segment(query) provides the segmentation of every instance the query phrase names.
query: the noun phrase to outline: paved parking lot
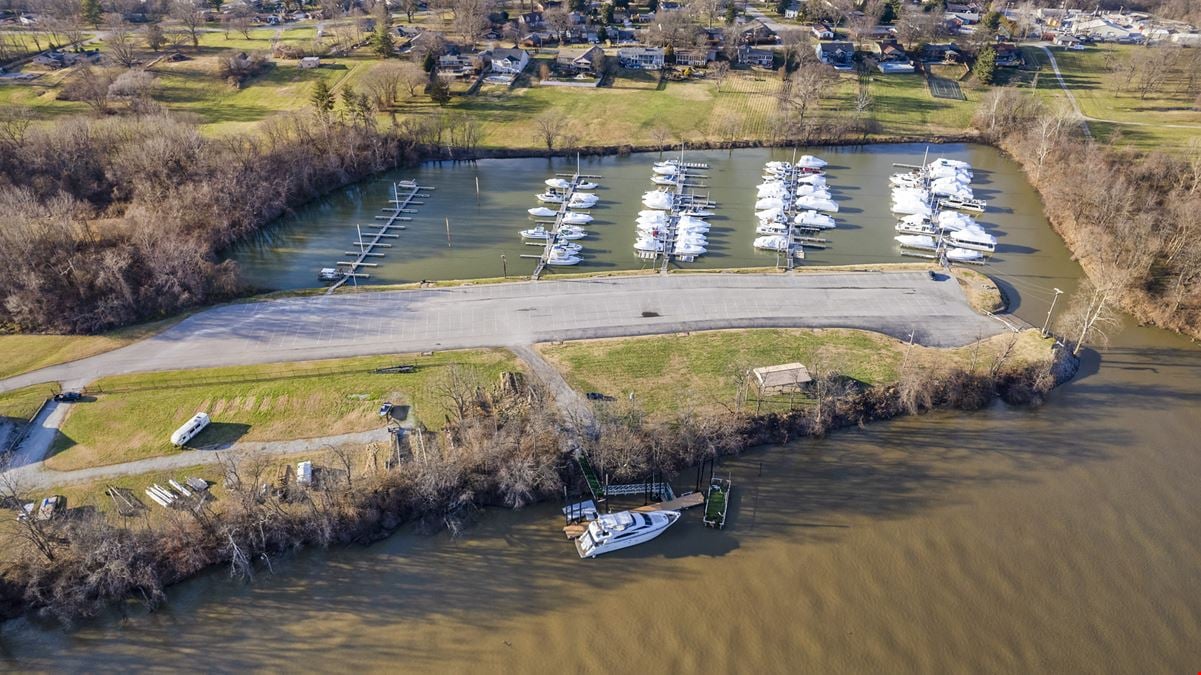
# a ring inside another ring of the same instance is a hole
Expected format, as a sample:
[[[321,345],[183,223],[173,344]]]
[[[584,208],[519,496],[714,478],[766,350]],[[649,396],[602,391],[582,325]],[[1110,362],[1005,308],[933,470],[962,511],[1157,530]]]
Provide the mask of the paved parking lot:
[[[223,306],[198,313],[157,336],[122,349],[0,382],[0,390],[51,380],[86,380],[117,373],[475,347],[527,344],[555,340],[667,333],[689,330],[753,327],[845,327],[872,330],[907,339],[912,330],[916,342],[933,346],[956,346],[1002,331],[1001,323],[971,311],[953,278],[934,282],[923,272],[866,272],[781,275],[685,274],[531,282],[284,299]]]

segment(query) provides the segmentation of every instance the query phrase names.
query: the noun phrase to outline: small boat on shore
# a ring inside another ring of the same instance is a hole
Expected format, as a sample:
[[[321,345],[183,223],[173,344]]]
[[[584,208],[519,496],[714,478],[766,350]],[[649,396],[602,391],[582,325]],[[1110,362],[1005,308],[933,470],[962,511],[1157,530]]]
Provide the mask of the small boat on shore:
[[[616,513],[600,515],[596,520],[592,521],[584,531],[575,541],[575,545],[581,558],[594,558],[601,555],[647,542],[662,534],[666,529],[679,520],[681,513],[677,511],[660,511],[642,512],[625,511]]]

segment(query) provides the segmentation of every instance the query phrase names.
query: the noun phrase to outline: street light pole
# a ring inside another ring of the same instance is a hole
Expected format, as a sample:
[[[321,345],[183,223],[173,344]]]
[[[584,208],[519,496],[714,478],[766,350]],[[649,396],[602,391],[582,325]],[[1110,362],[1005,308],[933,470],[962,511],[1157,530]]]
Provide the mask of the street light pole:
[[[505,254],[501,254],[501,259],[502,265],[503,275],[507,280],[507,259]]]
[[[1054,288],[1055,294],[1047,314],[1041,333],[1043,337],[1047,337],[1047,331],[1052,314],[1057,300],[1059,296],[1063,291],[1057,288]]]

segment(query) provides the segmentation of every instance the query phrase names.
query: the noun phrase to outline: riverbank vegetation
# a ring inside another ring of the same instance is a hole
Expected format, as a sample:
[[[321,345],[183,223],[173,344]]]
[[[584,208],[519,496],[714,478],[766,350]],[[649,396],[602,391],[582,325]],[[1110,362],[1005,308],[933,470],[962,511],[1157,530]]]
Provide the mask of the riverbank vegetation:
[[[209,466],[107,482],[140,500],[140,489],[150,482],[191,475],[213,481],[215,499],[181,500],[179,508],[163,509],[118,516],[96,506],[99,496],[57,519],[10,521],[0,579],[0,597],[9,616],[28,610],[66,620],[92,615],[114,600],[136,598],[153,607],[165,601],[164,588],[215,564],[228,565],[234,577],[247,578],[270,570],[271,559],[299,548],[371,541],[414,519],[427,530],[460,529],[484,506],[518,507],[583,487],[570,453],[580,440],[596,468],[616,479],[640,479],[653,471],[671,475],[706,458],[736,453],[760,444],[785,442],[841,428],[937,408],[978,409],[998,395],[1013,403],[1034,404],[1067,372],[1057,358],[1034,363],[995,357],[971,371],[948,360],[943,368],[918,367],[917,359],[903,364],[895,383],[858,386],[836,372],[816,371],[814,382],[792,408],[756,413],[751,406],[727,406],[708,415],[681,409],[673,416],[649,416],[637,400],[598,405],[596,435],[580,439],[541,390],[520,376],[488,381],[486,371],[468,368],[466,375],[448,380],[440,396],[449,414],[441,431],[414,430],[397,450],[376,445],[314,452],[317,466],[312,486],[301,485],[282,471],[295,456],[224,461],[217,473]],[[0,494],[10,506],[34,499],[12,474],[1,474]]]
[[[446,380],[467,370],[484,382],[494,382],[502,372],[518,371],[513,354],[503,350],[440,351],[428,356],[409,354],[146,373],[103,378],[87,386],[88,402],[72,406],[44,466],[54,471],[69,471],[191,451],[170,445],[169,435],[198,412],[207,412],[213,422],[188,445],[197,448],[227,447],[238,442],[267,442],[326,437],[382,428],[390,420],[440,429],[451,411],[444,407]],[[414,366],[413,373],[379,373],[375,370],[398,365]],[[387,420],[377,413],[384,401],[397,406]]]
[[[1073,298],[1073,310],[1065,314],[1060,330],[1073,340],[1083,342],[1103,326],[1110,307],[1119,306],[1143,321],[1201,338],[1201,193],[1201,141],[1195,141],[1184,155],[1157,152],[1147,153],[1082,141],[1080,121],[1060,108],[1044,105],[1038,99],[1013,89],[997,89],[983,103],[976,119],[982,131],[1019,161],[1042,196],[1049,219],[1088,274],[1091,283]]]

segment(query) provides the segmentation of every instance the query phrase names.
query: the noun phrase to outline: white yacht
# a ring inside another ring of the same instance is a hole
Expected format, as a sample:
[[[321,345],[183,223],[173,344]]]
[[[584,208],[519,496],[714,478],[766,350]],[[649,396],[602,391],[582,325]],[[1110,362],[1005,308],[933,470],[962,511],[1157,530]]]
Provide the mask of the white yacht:
[[[593,558],[600,555],[650,541],[661,534],[682,516],[679,511],[662,511],[642,512],[624,511],[616,513],[600,515],[597,519],[591,522],[585,530],[574,542],[581,558]]]
[[[664,246],[663,242],[657,239],[649,237],[640,237],[635,242],[634,246],[635,250],[655,253],[664,251]]]
[[[902,248],[907,248],[934,251],[939,247],[937,240],[933,237],[920,235],[899,235],[893,238],[900,244]]]
[[[592,222],[593,218],[588,214],[573,212],[568,212],[564,214],[561,223],[575,225],[583,225]]]
[[[761,221],[767,221],[776,220],[781,217],[783,213],[783,209],[779,207],[767,209],[755,213],[756,217]]]
[[[546,240],[551,238],[551,232],[540,225],[533,228],[522,230],[520,233],[523,238],[538,240]]]
[[[566,250],[554,247],[547,258],[547,264],[553,266],[566,266],[577,265],[582,260],[579,256]]]
[[[659,185],[676,185],[678,181],[677,177],[671,176],[655,175],[650,178],[652,182]]]
[[[996,238],[977,227],[951,231],[947,236],[949,243],[955,247],[991,253],[995,252],[996,244]]]
[[[543,203],[550,203],[559,204],[565,200],[561,194],[553,193],[548,191],[536,195],[536,198]]]
[[[961,262],[965,263],[980,262],[984,262],[984,254],[979,251],[955,247],[946,250],[945,254],[948,260],[955,262]]]
[[[807,210],[799,213],[794,217],[794,223],[799,226],[807,228],[818,229],[833,229],[837,226],[834,220],[831,216],[812,210]]]
[[[587,236],[587,232],[583,229],[579,227],[571,225],[564,225],[558,229],[558,237],[565,240],[571,241],[583,238]]]
[[[945,231],[958,230],[970,228],[980,228],[974,219],[965,214],[954,211],[940,211],[935,219],[939,229]]]
[[[788,233],[788,226],[783,223],[773,221],[757,225],[755,231],[757,235],[783,235]]]
[[[655,193],[656,196],[646,195],[642,202],[644,206],[652,209],[667,210],[672,209],[672,200],[671,196],[665,193]]]
[[[599,184],[592,182],[579,182],[576,187],[579,189],[588,190],[599,188]]]
[[[927,217],[920,215],[909,215],[900,219],[896,224],[894,229],[898,232],[905,234],[932,236],[936,236],[940,234],[940,229]]]
[[[965,198],[958,196],[948,196],[939,200],[939,205],[946,208],[956,209],[982,213],[987,209],[987,203],[983,200],[972,198]]]
[[[683,216],[689,216],[699,218],[709,217],[716,214],[712,211],[700,208],[690,208],[682,213]]]
[[[544,181],[545,185],[551,188],[563,189],[567,189],[571,187],[570,181],[562,178],[551,178]]]
[[[678,255],[687,256],[695,256],[705,254],[707,250],[703,245],[687,241],[677,240],[673,247],[673,252]]]
[[[657,164],[652,167],[652,171],[656,174],[663,175],[676,175],[679,171],[679,167],[673,164],[667,164],[659,165]]]
[[[815,210],[819,211],[838,212],[839,208],[836,202],[830,199],[806,195],[798,197],[795,203],[798,208]]]
[[[552,217],[558,213],[551,209],[544,207],[537,207],[526,210],[531,215],[537,217]]]
[[[777,197],[766,197],[756,201],[754,207],[757,210],[764,210],[768,209],[779,208],[783,206],[783,202],[781,198]]]
[[[827,188],[809,185],[799,185],[795,193],[797,197],[810,197],[814,199],[822,199],[831,200],[832,196]]]
[[[826,186],[826,179],[823,174],[811,173],[810,174],[806,174],[797,178],[797,183],[802,184],[808,184],[818,186]]]
[[[753,242],[754,248],[762,250],[775,251],[787,251],[789,247],[789,242],[786,236],[780,235],[769,235],[756,238]]]
[[[824,160],[812,155],[803,155],[796,161],[796,166],[803,169],[820,169],[825,167],[828,163]]]

